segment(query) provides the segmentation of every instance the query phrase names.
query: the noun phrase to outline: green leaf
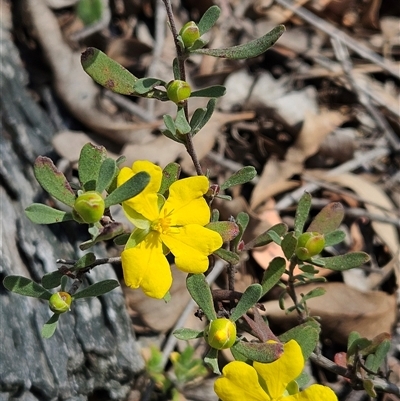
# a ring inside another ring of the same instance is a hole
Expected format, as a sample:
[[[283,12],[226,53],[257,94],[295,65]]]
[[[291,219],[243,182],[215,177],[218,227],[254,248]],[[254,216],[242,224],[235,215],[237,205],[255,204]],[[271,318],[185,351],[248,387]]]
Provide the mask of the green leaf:
[[[262,286],[259,284],[253,284],[248,286],[235,307],[232,314],[229,319],[234,322],[237,320],[256,304],[261,297],[262,291]]]
[[[311,223],[306,232],[317,232],[323,234],[327,234],[337,229],[340,225],[344,217],[344,209],[341,203],[335,202],[327,205],[317,214]]]
[[[301,298],[300,303],[303,304],[308,300],[312,298],[318,297],[323,295],[327,292],[326,291],[323,287],[316,287],[303,296]]]
[[[332,246],[337,244],[340,243],[345,240],[346,236],[346,234],[344,231],[340,230],[336,230],[334,231],[333,231],[324,235],[325,241],[325,247]]]
[[[212,368],[213,373],[218,374],[220,375],[221,373],[219,369],[218,360],[218,350],[214,348],[211,347],[208,352],[204,359],[204,362]]]
[[[275,257],[269,264],[267,269],[265,271],[261,282],[262,288],[262,296],[268,292],[279,282],[281,277],[285,271],[286,267],[286,260],[281,257]]]
[[[93,80],[104,87],[113,91],[114,92],[126,95],[130,95],[134,94],[133,87],[138,78],[136,77],[121,65],[117,62],[108,57],[105,53],[93,47],[89,47],[81,54],[81,63],[84,70]]]
[[[159,79],[153,78],[143,78],[137,80],[134,85],[134,91],[139,94],[145,94],[153,90],[155,88],[154,87],[162,85],[165,86],[166,84],[167,83]]]
[[[68,277],[67,275],[63,275],[61,278],[60,282],[61,286],[61,291],[66,291],[66,287],[68,282]]]
[[[193,114],[191,118],[190,123],[192,134],[196,128],[200,125],[207,111],[207,109],[205,108],[197,108]],[[198,131],[199,130],[195,131],[198,132]]]
[[[297,242],[294,232],[289,232],[283,237],[281,245],[285,256],[289,261],[291,257],[292,257],[296,248]]]
[[[9,275],[4,278],[3,283],[4,287],[8,290],[21,295],[26,296],[47,300],[49,300],[52,294],[43,287],[30,279],[21,276],[15,275]]]
[[[177,58],[174,58],[173,61],[173,65],[172,63],[173,70],[174,80],[181,80],[180,76],[180,72],[179,65]],[[182,44],[184,47],[183,43],[182,41]]]
[[[305,360],[307,360],[310,356],[316,347],[318,343],[319,339],[320,327],[318,323],[314,320],[310,320],[306,322],[289,330],[283,334],[278,337],[280,341],[285,343],[293,339],[300,345]]]
[[[216,232],[220,234],[224,242],[227,242],[233,240],[239,233],[239,229],[238,225],[234,222],[226,221],[219,221],[215,222],[212,222],[206,225],[205,227]]]
[[[170,115],[163,115],[163,117],[164,123],[167,129],[174,135],[176,134],[176,130],[175,123],[173,119]]]
[[[51,224],[74,220],[71,213],[61,211],[48,206],[43,204],[33,203],[25,209],[25,214],[33,223],[38,224]]]
[[[118,170],[116,162],[110,158],[106,158],[101,165],[95,190],[101,194],[103,191],[108,189],[112,183],[117,174]]]
[[[62,273],[58,270],[46,274],[42,277],[41,282],[42,286],[47,289],[51,289],[60,286],[61,280],[62,276],[63,278],[63,273]]]
[[[202,38],[198,38],[190,48],[189,51],[190,52],[194,50],[200,49],[204,47],[204,46],[208,44],[208,40]]]
[[[205,33],[209,31],[215,24],[219,17],[221,12],[221,10],[218,6],[214,5],[213,5],[205,11],[205,12],[201,18],[197,25],[199,29],[200,35],[201,36]]]
[[[78,4],[76,9],[78,17],[81,19],[85,26],[93,24],[95,22],[100,20],[102,15],[103,9],[103,5],[101,0],[79,0]]]
[[[346,254],[330,257],[326,257],[318,258],[318,261],[322,261],[324,263],[324,267],[336,271],[341,271],[348,270],[353,268],[360,267],[369,261],[370,259],[369,255],[364,252],[350,252]]]
[[[41,333],[41,335],[42,337],[47,339],[52,337],[57,327],[58,319],[59,321],[60,314],[53,314],[53,316],[46,322],[42,328]]]
[[[221,85],[217,85],[208,87],[199,90],[193,91],[190,96],[191,98],[194,97],[218,98],[224,96],[226,93],[226,87]]]
[[[77,269],[81,269],[91,265],[96,261],[96,257],[94,253],[90,252],[84,255],[75,263],[74,267]]]
[[[180,165],[177,163],[169,163],[163,170],[162,180],[160,188],[158,192],[159,193],[163,195],[167,192],[169,188],[174,182],[178,180],[180,175],[181,169]]]
[[[239,341],[231,348],[240,353],[248,359],[262,363],[270,363],[276,360],[282,355],[283,351],[283,345],[280,343],[255,343],[251,342]]]
[[[243,184],[251,181],[257,174],[256,169],[252,166],[246,166],[241,169],[232,175],[225,183],[221,185],[221,190],[224,190],[233,186]]]
[[[175,126],[176,130],[179,134],[183,134],[183,135],[188,133],[191,131],[191,127],[186,118],[184,109],[183,107],[179,107],[177,113],[175,121]]]
[[[247,59],[259,56],[275,44],[275,43],[284,32],[286,28],[282,25],[279,25],[263,36],[262,37],[252,41],[245,44],[223,49],[199,49],[190,51],[193,53],[209,55],[209,56],[216,57],[232,59]]]
[[[109,292],[119,286],[119,282],[117,280],[109,279],[108,280],[104,280],[93,284],[86,288],[74,294],[73,297],[74,300],[89,297],[95,297],[100,296]]]
[[[34,166],[34,174],[37,180],[44,190],[56,199],[65,204],[71,207],[74,207],[75,195],[63,173],[58,170],[51,159],[40,155],[35,161]]]
[[[210,288],[203,274],[189,274],[186,280],[187,288],[189,292],[193,299],[202,310],[205,314],[208,320],[211,321],[217,319],[216,313],[214,309],[213,300]]]
[[[278,223],[245,245],[244,250],[249,250],[258,247],[264,246],[272,242],[276,242],[279,246],[281,243],[281,237],[285,235],[287,231],[287,226],[283,223]]]
[[[194,339],[203,337],[203,331],[185,328],[179,328],[174,331],[173,334],[177,339],[186,341]]]
[[[239,263],[239,255],[237,255],[237,254],[222,248],[221,248],[214,252],[215,256],[216,255],[227,262],[232,264],[234,265],[238,263]]]
[[[366,367],[372,371],[377,373],[380,368],[384,362],[390,349],[391,345],[391,344],[390,340],[383,340],[378,346],[376,350],[375,354],[371,355],[368,356],[366,362]],[[373,356],[373,358],[369,357]]]
[[[249,222],[249,216],[248,214],[244,212],[240,212],[237,216],[236,218],[236,222],[239,228],[239,233],[234,239],[232,244],[236,252],[238,252],[238,246],[241,240]]]
[[[122,203],[122,202],[135,196],[142,192],[145,187],[146,187],[150,180],[150,175],[146,172],[143,171],[136,174],[131,178],[125,182],[106,197],[105,202],[105,206],[108,207],[112,205]]]
[[[90,143],[86,143],[82,148],[80,154],[78,166],[78,171],[79,179],[85,191],[96,190],[96,183],[98,179],[101,166],[103,162],[107,157],[107,152],[104,146],[97,146]]]
[[[303,233],[304,227],[305,224],[308,218],[309,212],[311,208],[311,202],[312,198],[310,194],[307,192],[305,192],[300,199],[297,207],[296,212],[294,223],[294,230],[295,232],[297,237],[301,234]]]
[[[191,123],[192,129],[192,135],[194,135],[198,133],[206,124],[210,119],[211,118],[215,108],[217,99],[213,98],[208,101],[206,108],[206,112],[203,118],[199,124],[193,125]]]

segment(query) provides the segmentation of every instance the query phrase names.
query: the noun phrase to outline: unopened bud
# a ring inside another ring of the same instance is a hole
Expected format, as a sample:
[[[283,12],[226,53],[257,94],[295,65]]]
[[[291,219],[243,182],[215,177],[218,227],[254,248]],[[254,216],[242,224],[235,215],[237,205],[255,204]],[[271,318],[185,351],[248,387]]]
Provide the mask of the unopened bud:
[[[104,214],[105,206],[104,200],[101,195],[101,194],[95,191],[88,191],[78,196],[78,197],[75,201],[74,210],[85,223],[94,223],[100,220]]]
[[[70,294],[66,292],[61,291],[56,293],[52,294],[49,300],[49,306],[52,311],[57,314],[59,314],[67,312],[70,308],[71,302],[72,302],[72,298]]]
[[[200,36],[199,28],[198,27],[195,22],[191,21],[189,21],[182,27],[179,33],[185,46],[185,48],[190,48],[194,43]]]
[[[306,260],[318,254],[322,251],[325,246],[325,240],[324,235],[317,232],[305,232],[299,236],[296,249],[296,256],[301,260]]]
[[[170,82],[169,82],[167,86],[167,95],[169,99],[178,104],[190,97],[191,93],[191,88],[189,84],[185,81],[179,80],[174,80]]]
[[[218,318],[218,319],[211,321],[204,331],[204,335],[207,342],[210,346],[218,350],[225,349],[232,347],[235,342],[236,338],[236,327],[235,323],[230,320],[226,318]]]

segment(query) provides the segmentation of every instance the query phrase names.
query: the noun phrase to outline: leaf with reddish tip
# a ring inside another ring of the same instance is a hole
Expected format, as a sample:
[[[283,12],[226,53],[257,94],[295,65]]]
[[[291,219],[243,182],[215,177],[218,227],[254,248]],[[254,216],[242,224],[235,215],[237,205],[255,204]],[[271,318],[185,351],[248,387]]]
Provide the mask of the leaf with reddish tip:
[[[326,234],[332,232],[337,229],[340,225],[344,217],[344,209],[341,203],[335,202],[327,205],[321,210],[313,220],[307,230],[307,232],[317,232],[321,234]]]
[[[37,180],[44,190],[56,199],[73,208],[75,200],[75,195],[71,187],[64,174],[57,169],[52,160],[44,156],[39,156],[34,163],[34,174]]]
[[[220,221],[216,222],[212,222],[206,225],[205,227],[216,232],[220,234],[224,242],[227,242],[233,240],[239,233],[239,229],[238,225],[234,222],[226,221]]]
[[[274,361],[282,355],[283,351],[283,344],[278,342],[270,343],[254,343],[239,341],[231,348],[236,352],[244,356],[248,359],[262,363],[269,363]]]

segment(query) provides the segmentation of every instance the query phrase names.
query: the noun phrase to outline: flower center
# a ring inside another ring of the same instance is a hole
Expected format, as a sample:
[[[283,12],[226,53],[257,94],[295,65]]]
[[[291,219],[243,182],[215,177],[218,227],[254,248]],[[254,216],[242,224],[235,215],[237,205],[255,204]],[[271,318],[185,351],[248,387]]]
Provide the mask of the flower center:
[[[157,231],[161,234],[166,234],[170,231],[171,219],[171,218],[167,216],[168,217],[160,218],[152,223],[151,228],[152,230]]]

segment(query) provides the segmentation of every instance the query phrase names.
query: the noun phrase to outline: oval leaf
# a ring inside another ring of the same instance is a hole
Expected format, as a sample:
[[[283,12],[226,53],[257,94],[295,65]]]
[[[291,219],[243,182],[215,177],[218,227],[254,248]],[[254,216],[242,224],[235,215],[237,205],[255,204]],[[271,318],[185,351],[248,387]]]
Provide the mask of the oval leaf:
[[[305,192],[300,199],[297,207],[296,212],[294,223],[294,230],[296,234],[296,236],[298,236],[303,233],[305,222],[306,224],[311,207],[311,202],[312,198],[310,194],[307,192]]]
[[[218,6],[214,5],[207,9],[201,18],[197,25],[199,29],[200,35],[201,36],[212,28],[220,16],[221,10]]]
[[[109,292],[119,286],[119,282],[116,280],[108,279],[110,280],[106,280],[95,283],[73,295],[73,300],[89,297],[95,297],[100,296]]]
[[[61,280],[62,276],[63,278],[63,273],[62,273],[58,270],[44,275],[41,280],[42,286],[47,289],[51,289],[60,286]]]
[[[238,302],[232,314],[229,319],[234,322],[237,320],[256,304],[260,298],[262,293],[262,286],[259,284],[253,284],[247,287],[245,291]]]
[[[344,209],[341,203],[335,202],[327,205],[317,214],[311,223],[306,232],[317,232],[322,234],[326,234],[331,232],[337,229],[340,225],[344,217]]]
[[[16,275],[9,275],[3,280],[3,284],[6,289],[13,292],[21,295],[26,296],[47,300],[49,300],[52,294],[40,285],[25,277],[20,276]]]
[[[285,271],[286,267],[286,260],[281,257],[275,257],[269,264],[267,269],[265,270],[261,284],[262,286],[262,295],[264,295],[269,291],[279,282],[282,275]]]
[[[283,344],[277,342],[275,343],[254,343],[239,341],[231,348],[244,356],[248,359],[262,363],[269,363],[274,361],[282,355],[283,351]]]
[[[217,99],[213,98],[208,101],[206,108],[206,112],[203,117],[201,121],[198,124],[194,125],[191,124],[192,130],[192,135],[194,135],[198,133],[205,125],[210,119],[214,111],[216,104]]]
[[[51,159],[40,155],[35,161],[34,166],[34,174],[37,180],[44,190],[56,199],[72,208],[74,206],[75,198],[75,194],[71,188],[69,183],[63,173],[58,170]]]
[[[218,360],[218,350],[214,348],[211,347],[208,352],[204,359],[204,362],[212,368],[213,373],[218,374],[220,375],[221,373],[219,369]]]
[[[296,248],[297,242],[294,232],[290,232],[286,234],[282,240],[281,244],[285,257],[289,260],[293,255]]]
[[[325,247],[332,246],[342,242],[346,237],[346,233],[341,230],[337,230],[333,231],[324,235],[325,241]]]
[[[239,263],[239,255],[237,254],[222,248],[221,248],[216,251],[212,254],[216,255],[227,262],[232,264],[234,265],[238,263]]]
[[[287,226],[283,223],[278,223],[245,245],[244,250],[249,250],[258,247],[264,246],[272,242],[274,242],[280,245],[282,240],[281,241],[281,237],[285,235],[287,231]]]
[[[342,271],[347,270],[361,266],[368,262],[370,259],[369,255],[363,252],[350,252],[346,254],[331,257],[317,258],[324,263],[324,267],[336,271]]]
[[[163,195],[167,192],[170,186],[176,181],[177,181],[180,175],[181,169],[180,165],[176,163],[169,163],[163,170],[162,180],[160,188],[158,192]]]
[[[173,334],[177,339],[186,341],[194,339],[203,337],[203,331],[185,328],[181,328],[174,331]]]
[[[252,41],[245,44],[223,49],[200,49],[192,51],[193,53],[209,55],[209,56],[232,59],[247,59],[251,58],[256,57],[263,53],[275,44],[275,43],[284,32],[286,28],[282,25],[279,25],[263,36],[262,37]]]
[[[210,321],[217,319],[216,313],[214,309],[213,300],[210,288],[203,274],[189,274],[186,280],[187,288],[189,292],[193,299],[202,310]]]
[[[105,206],[108,207],[115,204],[118,204],[139,194],[147,185],[150,179],[149,174],[143,171],[138,173],[124,183],[107,196],[105,200]]]
[[[60,314],[53,314],[53,315],[44,325],[41,331],[41,333],[42,337],[47,339],[52,337],[57,327],[58,319],[59,321]]]
[[[96,183],[98,179],[101,166],[103,162],[107,157],[107,152],[104,146],[97,146],[90,143],[86,143],[82,148],[80,154],[78,165],[78,173],[79,179],[83,187],[86,191],[95,190],[96,188]]]
[[[106,158],[102,163],[99,172],[95,190],[101,194],[103,191],[108,189],[112,183],[117,174],[118,169],[115,161],[110,158]]]
[[[203,88],[199,90],[193,91],[190,96],[191,98],[194,97],[218,98],[224,96],[226,93],[226,89],[224,86],[220,85],[216,85],[209,87]]]
[[[233,186],[243,184],[249,182],[258,174],[253,166],[246,166],[241,169],[232,175],[225,183],[221,185],[221,190],[224,190]]]
[[[214,231],[220,234],[224,242],[227,242],[233,240],[239,233],[239,229],[238,225],[234,222],[226,221],[220,221],[216,222],[212,222],[206,225],[205,227]]]
[[[25,213],[32,222],[36,224],[53,224],[73,220],[73,217],[71,213],[64,212],[53,208],[43,204],[34,203],[25,209]]]

